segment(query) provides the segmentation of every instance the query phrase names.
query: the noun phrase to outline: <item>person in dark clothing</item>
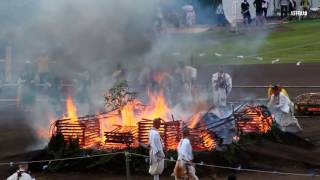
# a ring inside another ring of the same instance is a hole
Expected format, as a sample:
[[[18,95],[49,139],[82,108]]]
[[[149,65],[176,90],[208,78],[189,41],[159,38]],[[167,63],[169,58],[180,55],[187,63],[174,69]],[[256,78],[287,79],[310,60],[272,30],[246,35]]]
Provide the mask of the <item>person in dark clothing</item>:
[[[280,0],[279,3],[280,3],[281,11],[281,18],[286,17],[287,17],[288,14],[289,0]]]
[[[246,1],[248,0],[244,0],[241,4],[241,12],[243,16],[244,22],[244,24],[251,24],[251,15],[249,9],[250,6],[248,2]]]
[[[296,0],[290,0],[289,7],[289,14],[290,16],[291,12],[296,10]]]
[[[253,4],[256,9],[256,25],[263,25],[264,23],[263,8],[263,3],[265,3],[265,0],[255,0]]]

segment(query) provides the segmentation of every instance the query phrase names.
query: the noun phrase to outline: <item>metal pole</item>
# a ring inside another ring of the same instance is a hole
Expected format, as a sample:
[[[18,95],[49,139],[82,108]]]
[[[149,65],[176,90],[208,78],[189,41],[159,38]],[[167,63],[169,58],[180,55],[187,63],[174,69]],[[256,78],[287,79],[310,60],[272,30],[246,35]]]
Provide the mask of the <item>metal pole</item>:
[[[130,153],[126,152],[123,154],[125,155],[125,159],[126,171],[126,180],[131,180],[130,171],[130,163],[129,154]]]
[[[10,81],[11,83],[12,77],[12,48],[9,46],[6,47],[5,56],[5,63],[6,61],[5,66],[5,82],[9,83]]]

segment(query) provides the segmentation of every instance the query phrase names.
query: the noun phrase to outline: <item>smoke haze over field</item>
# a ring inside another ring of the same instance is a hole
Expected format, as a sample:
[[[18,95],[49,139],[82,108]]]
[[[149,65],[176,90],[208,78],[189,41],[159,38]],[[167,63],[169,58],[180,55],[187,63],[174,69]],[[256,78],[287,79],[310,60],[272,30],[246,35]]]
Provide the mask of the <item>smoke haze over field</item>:
[[[16,80],[23,69],[26,61],[30,61],[35,64],[39,56],[45,54],[49,56],[49,62],[51,71],[57,76],[61,78],[71,78],[80,71],[88,70],[91,74],[95,88],[91,90],[90,97],[99,99],[98,105],[103,103],[103,93],[112,86],[110,78],[106,76],[112,72],[115,68],[118,61],[123,63],[135,61],[140,58],[152,45],[153,24],[157,5],[156,1],[144,0],[139,0],[135,1],[129,0],[75,0],[40,0],[6,0],[0,2],[0,12],[1,16],[0,20],[2,27],[0,30],[0,44],[3,48],[8,45],[12,46],[13,52],[13,64],[14,80]],[[22,125],[27,124],[36,130],[43,127],[42,134],[46,134],[50,123],[48,114],[53,114],[52,118],[57,118],[50,104],[37,104],[35,112],[31,117],[27,116],[22,119]],[[87,114],[79,108],[79,115]],[[2,119],[1,122],[6,122],[6,119]]]
[[[136,1],[126,0],[119,1],[115,0],[102,1],[104,0],[79,0],[75,1],[67,0],[48,0],[38,1],[32,0],[18,1],[12,0],[0,3],[0,8],[9,13],[1,19],[5,25],[0,31],[1,39],[10,43],[14,48],[15,60],[21,62],[28,60],[35,60],[40,53],[46,53],[51,56],[51,60],[62,61],[66,70],[73,69],[88,69],[93,70],[99,67],[99,62],[106,66],[106,62],[114,62],[138,55],[150,47],[150,40],[146,38],[152,29],[152,21],[155,15],[155,9],[156,5],[155,1],[141,0]]]
[[[224,40],[217,40],[214,34],[208,39],[195,38],[195,34],[165,33],[156,37],[154,30],[154,23],[157,13],[158,2],[151,0],[28,0],[2,0],[0,4],[0,21],[2,25],[0,32],[0,46],[4,47],[8,45],[12,46],[13,52],[13,72],[16,72],[15,81],[24,67],[24,61],[36,62],[40,55],[45,54],[49,56],[50,69],[55,75],[61,78],[71,79],[80,71],[88,70],[91,74],[92,80],[92,88],[89,93],[94,105],[100,108],[103,103],[103,93],[113,85],[110,75],[120,61],[129,71],[129,79],[133,84],[137,84],[137,75],[145,64],[155,67],[165,67],[172,72],[178,59],[190,63],[190,56],[194,56],[194,62],[201,64],[201,59],[198,55],[203,47],[209,47],[213,45],[218,45]],[[49,103],[45,104],[38,103],[32,117],[27,118],[33,128],[37,130],[42,127],[45,134],[50,122],[46,119],[55,119],[62,114],[54,114],[54,109]],[[251,42],[252,51],[256,51],[262,41],[266,37],[265,34]],[[245,38],[231,42],[240,47],[248,44]],[[86,115],[88,111],[83,111],[79,104],[78,110],[79,116]],[[201,80],[199,82],[206,84],[211,81]],[[205,72],[207,77],[211,77],[211,72]],[[173,97],[180,89],[172,91]],[[178,54],[177,56],[171,56],[170,52]],[[204,96],[207,89],[203,88]],[[201,6],[197,4],[199,12]],[[179,1],[183,4],[187,2]],[[193,37],[194,41],[190,41]]]

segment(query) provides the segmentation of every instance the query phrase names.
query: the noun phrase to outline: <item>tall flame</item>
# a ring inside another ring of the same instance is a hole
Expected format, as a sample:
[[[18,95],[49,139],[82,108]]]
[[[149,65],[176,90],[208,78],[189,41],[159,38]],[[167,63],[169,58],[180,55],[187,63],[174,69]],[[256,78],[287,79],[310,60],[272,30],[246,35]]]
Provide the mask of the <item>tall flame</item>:
[[[67,113],[67,117],[70,118],[70,122],[73,123],[78,123],[77,110],[75,105],[74,104],[73,100],[71,96],[68,96],[66,100]]]
[[[135,113],[134,115],[135,103],[133,102],[129,102],[122,108],[121,112],[122,124],[124,126],[134,126],[138,125],[136,123]]]
[[[143,114],[145,118],[151,119],[158,118],[167,119],[170,112],[170,109],[167,104],[163,91],[159,91],[161,92],[155,93],[150,92],[149,95],[150,106],[149,106],[144,114]]]

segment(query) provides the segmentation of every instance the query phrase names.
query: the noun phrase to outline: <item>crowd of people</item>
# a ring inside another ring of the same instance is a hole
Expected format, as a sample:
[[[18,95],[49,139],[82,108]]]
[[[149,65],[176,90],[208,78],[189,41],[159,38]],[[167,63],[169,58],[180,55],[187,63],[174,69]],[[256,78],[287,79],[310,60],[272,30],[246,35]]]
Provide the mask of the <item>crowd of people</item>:
[[[197,17],[195,8],[192,2],[192,1],[188,2],[188,3],[181,6],[177,5],[173,5],[169,3],[164,3],[159,6],[156,13],[156,27],[160,32],[164,27],[168,27],[172,26],[177,28],[182,27],[193,27],[196,23],[196,17]]]
[[[301,0],[300,5],[301,9],[298,9],[296,0],[279,0],[280,1],[277,1],[278,5],[280,8],[280,17],[281,19],[290,17],[291,16],[293,11],[300,10],[305,11],[309,11],[310,7],[310,5],[309,0]],[[270,0],[255,0],[252,5],[255,7],[256,11],[256,25],[262,25],[265,23],[268,16],[268,10],[271,6],[272,5]],[[250,9],[250,5],[247,0],[243,0],[241,4],[241,12],[243,16],[244,24],[250,24],[252,21]]]

